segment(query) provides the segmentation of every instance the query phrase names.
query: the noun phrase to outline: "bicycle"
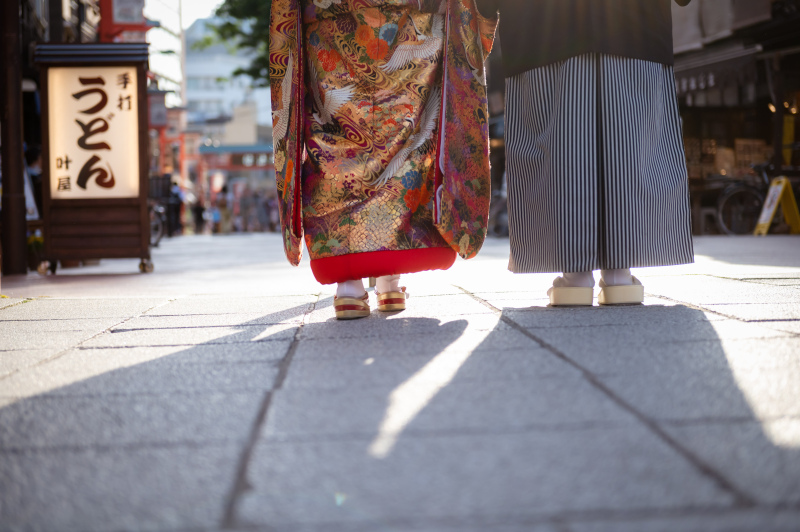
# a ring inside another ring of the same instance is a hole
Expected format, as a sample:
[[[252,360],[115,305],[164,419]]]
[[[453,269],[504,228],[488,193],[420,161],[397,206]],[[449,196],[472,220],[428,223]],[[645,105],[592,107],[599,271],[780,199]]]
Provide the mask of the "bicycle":
[[[746,177],[727,186],[720,195],[717,202],[717,221],[718,227],[723,234],[734,235],[752,234],[757,224],[770,184],[770,179],[768,169],[772,166],[768,164],[753,165],[757,175]]]
[[[753,169],[756,175],[747,177],[731,184],[724,189],[717,202],[717,222],[722,233],[729,235],[753,234],[756,227],[773,178],[783,175],[796,178],[797,171],[786,168],[778,169],[772,163],[753,164]]]

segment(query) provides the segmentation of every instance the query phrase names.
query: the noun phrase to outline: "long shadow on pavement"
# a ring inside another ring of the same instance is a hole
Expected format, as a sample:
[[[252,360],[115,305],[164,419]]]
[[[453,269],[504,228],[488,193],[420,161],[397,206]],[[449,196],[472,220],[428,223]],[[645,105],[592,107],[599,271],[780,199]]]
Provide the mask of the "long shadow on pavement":
[[[36,373],[13,386],[35,386],[38,379],[55,378],[48,390],[0,408],[0,530],[214,530],[222,526],[258,530],[392,531],[487,530],[506,532],[526,530],[708,530],[724,521],[726,529],[791,530],[800,498],[800,453],[794,444],[780,444],[792,405],[763,401],[746,371],[764,371],[759,352],[748,350],[747,340],[722,344],[717,325],[699,311],[681,306],[616,309],[506,309],[499,314],[430,318],[377,315],[352,323],[314,319],[300,327],[292,321],[310,310],[305,304],[223,329],[218,337],[193,346],[79,350],[49,364],[69,367],[110,367],[107,372],[81,380]]]
[[[364,385],[351,376],[319,373],[325,358],[335,359],[341,352],[323,347],[332,342],[348,343],[354,325],[332,321],[300,325],[298,320],[309,312],[311,306],[303,304],[241,323],[218,327],[208,326],[129,327],[125,325],[99,338],[108,340],[108,345],[74,350],[53,361],[0,382],[0,530],[96,531],[127,530],[210,530],[237,526],[236,503],[254,481],[250,463],[253,445],[273,432],[285,430],[275,423],[301,424],[316,417],[316,388],[325,388],[336,377],[355,387]],[[463,333],[467,322],[442,323],[436,319],[412,318],[391,322],[371,318],[375,328],[390,336],[420,331],[430,335],[432,340],[416,347],[414,354],[398,371],[369,382],[381,400],[356,412],[368,425],[378,425],[386,405],[385,396]],[[306,391],[286,401],[277,390],[285,383]],[[371,364],[379,368],[392,350],[370,353]],[[214,337],[197,345],[183,346],[193,335]],[[354,420],[341,409],[338,430]],[[184,319],[179,316],[147,316],[150,319]]]

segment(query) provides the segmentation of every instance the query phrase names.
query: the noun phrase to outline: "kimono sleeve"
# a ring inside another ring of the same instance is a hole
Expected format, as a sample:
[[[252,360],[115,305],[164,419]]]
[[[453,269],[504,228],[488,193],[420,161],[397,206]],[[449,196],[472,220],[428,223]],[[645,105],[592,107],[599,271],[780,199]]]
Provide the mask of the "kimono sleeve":
[[[491,187],[489,156],[488,110],[484,59],[492,46],[494,31],[491,21],[478,14],[474,0],[448,0],[448,5],[444,65],[442,115],[440,127],[435,185],[436,190],[435,225],[445,240],[464,259],[473,258],[482,246],[487,232]]]
[[[304,142],[302,125],[303,79],[303,60],[301,12],[298,0],[272,0],[271,12],[269,58],[269,66],[273,120],[273,140],[276,182],[285,253],[290,263],[296,265],[301,261],[303,231],[302,226],[301,173]]]

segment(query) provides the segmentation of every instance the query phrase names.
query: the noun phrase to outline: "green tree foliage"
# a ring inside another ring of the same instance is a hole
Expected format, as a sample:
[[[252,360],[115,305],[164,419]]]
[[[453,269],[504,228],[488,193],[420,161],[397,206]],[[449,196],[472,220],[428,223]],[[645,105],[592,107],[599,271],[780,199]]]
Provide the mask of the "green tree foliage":
[[[220,22],[210,25],[214,33],[194,46],[201,49],[217,44],[224,44],[244,53],[252,58],[249,66],[235,70],[233,76],[247,75],[252,78],[254,87],[265,87],[269,85],[269,35],[271,0],[226,0],[215,10],[215,16],[219,18]]]

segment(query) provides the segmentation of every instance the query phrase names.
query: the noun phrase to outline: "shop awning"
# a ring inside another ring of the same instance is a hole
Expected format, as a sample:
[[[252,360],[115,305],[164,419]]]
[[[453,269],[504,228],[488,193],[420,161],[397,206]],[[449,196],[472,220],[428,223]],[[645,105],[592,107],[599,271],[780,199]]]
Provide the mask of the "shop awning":
[[[673,33],[674,49],[677,54],[700,49],[711,43],[731,36],[736,30],[771,19],[771,0],[695,0],[685,7],[680,7],[673,3]]]

